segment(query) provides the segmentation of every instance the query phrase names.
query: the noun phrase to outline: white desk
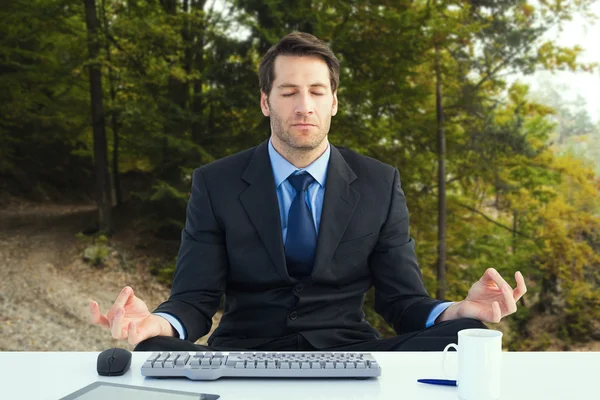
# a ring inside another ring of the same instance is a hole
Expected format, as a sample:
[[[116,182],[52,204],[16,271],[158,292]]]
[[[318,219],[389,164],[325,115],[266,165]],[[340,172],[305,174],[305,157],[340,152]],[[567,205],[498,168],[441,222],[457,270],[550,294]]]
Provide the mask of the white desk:
[[[0,398],[30,400],[61,398],[97,380],[132,385],[141,385],[176,390],[219,394],[222,400],[241,399],[272,400],[344,399],[445,400],[456,399],[457,388],[417,384],[417,378],[443,378],[440,368],[441,353],[391,352],[373,353],[382,368],[382,376],[377,379],[361,380],[223,379],[211,382],[182,379],[156,379],[143,377],[140,372],[141,365],[151,353],[134,353],[131,368],[125,375],[118,377],[100,377],[96,371],[97,352],[0,352]],[[600,352],[509,353],[503,353],[502,399],[515,400],[528,399],[600,399]],[[449,369],[455,366],[456,353],[451,352],[447,361]]]

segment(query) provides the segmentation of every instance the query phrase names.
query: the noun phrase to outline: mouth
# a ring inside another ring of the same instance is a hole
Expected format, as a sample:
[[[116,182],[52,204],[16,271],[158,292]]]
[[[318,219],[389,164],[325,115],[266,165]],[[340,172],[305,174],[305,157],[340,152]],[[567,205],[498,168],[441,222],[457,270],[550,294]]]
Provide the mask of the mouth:
[[[299,127],[301,128],[314,127],[317,125],[311,124],[307,124],[301,123],[303,124],[294,124],[293,126]]]

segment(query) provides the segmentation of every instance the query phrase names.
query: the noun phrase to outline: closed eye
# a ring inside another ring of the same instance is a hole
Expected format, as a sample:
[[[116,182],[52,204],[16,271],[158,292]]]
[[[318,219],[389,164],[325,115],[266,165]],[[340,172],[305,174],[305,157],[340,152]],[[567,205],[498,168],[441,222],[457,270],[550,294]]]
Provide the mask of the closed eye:
[[[294,95],[297,93],[291,93],[287,94],[282,94],[283,97],[289,97]],[[312,94],[319,96],[323,96],[325,94],[323,93],[313,92]]]

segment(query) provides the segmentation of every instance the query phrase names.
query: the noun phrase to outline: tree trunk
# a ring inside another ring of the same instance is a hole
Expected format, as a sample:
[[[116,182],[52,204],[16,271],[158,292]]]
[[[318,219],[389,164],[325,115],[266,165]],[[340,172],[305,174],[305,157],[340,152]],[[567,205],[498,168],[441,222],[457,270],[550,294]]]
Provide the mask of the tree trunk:
[[[115,205],[117,206],[121,205],[123,201],[122,196],[122,192],[120,183],[119,170],[119,130],[118,115],[116,111],[113,111],[111,117],[113,133],[113,157],[112,161],[113,167],[112,171],[113,177],[113,181],[115,193]],[[111,97],[114,99],[113,89],[111,87]]]
[[[112,233],[111,206],[111,197],[107,157],[107,148],[102,93],[101,72],[98,64],[99,46],[97,34],[98,24],[98,20],[96,14],[96,9],[95,0],[84,0],[88,41],[88,48],[90,64],[89,69],[92,119],[94,144],[94,157],[96,181],[96,199],[98,207],[98,228],[108,233]]]
[[[115,197],[115,206],[118,206],[122,204],[122,193],[120,184],[119,169],[119,115],[118,108],[116,104],[116,88],[115,77],[112,68],[110,68],[108,73],[111,102],[111,125],[113,133],[113,146],[112,169],[112,179]],[[104,0],[101,3],[102,19],[105,29],[107,32],[109,28],[106,16],[105,4]],[[111,64],[111,50],[109,41],[105,41],[105,50],[109,64]]]
[[[166,120],[164,125],[163,142],[163,159],[160,167],[159,176],[163,179],[169,181],[179,181],[179,168],[180,164],[179,149],[170,147],[169,142],[169,137],[180,138],[184,137],[187,126],[187,122],[184,116],[187,106],[189,95],[189,83],[181,80],[175,76],[169,73],[167,92],[167,98],[168,102]],[[171,16],[176,16],[181,12],[183,13],[182,17],[184,21],[182,32],[182,37],[186,48],[190,46],[189,42],[187,13],[189,8],[189,0],[184,0],[180,6],[179,1],[175,0],[161,0],[161,4],[165,12]],[[179,58],[174,62],[182,64],[186,68],[186,60],[188,52],[185,49],[183,58]]]
[[[436,45],[435,50],[436,95],[437,132],[438,134],[438,208],[439,215],[438,222],[438,256],[437,275],[438,287],[436,295],[437,299],[445,299],[446,293],[446,189],[445,184],[446,180],[445,161],[446,145],[445,141],[444,118],[442,100],[442,91],[439,48]]]
[[[205,133],[203,121],[204,121],[204,104],[202,96],[202,78],[194,80],[193,89],[193,94],[191,107],[192,115],[191,136],[194,143],[202,146]],[[204,73],[204,50],[204,25],[192,24],[191,31],[192,40],[197,43],[194,47],[193,64],[194,69],[200,71],[200,75]],[[204,8],[205,0],[192,1],[192,10],[196,9],[201,10]]]

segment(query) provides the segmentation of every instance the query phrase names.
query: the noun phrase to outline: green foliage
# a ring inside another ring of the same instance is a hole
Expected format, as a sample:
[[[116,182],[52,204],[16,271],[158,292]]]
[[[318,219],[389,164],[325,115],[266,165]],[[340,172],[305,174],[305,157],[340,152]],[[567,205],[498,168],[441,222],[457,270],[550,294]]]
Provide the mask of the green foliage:
[[[178,236],[183,228],[185,220],[185,211],[188,199],[187,193],[181,191],[175,187],[164,181],[158,181],[149,192],[135,192],[131,195],[137,202],[140,221],[140,225],[144,228],[152,230],[160,237],[171,238]]]
[[[100,268],[104,267],[107,261],[109,260],[112,250],[108,243],[107,236],[101,233],[91,237],[79,232],[76,236],[77,239],[86,245],[82,253],[82,257],[85,262],[93,267]]]
[[[595,334],[598,328],[597,324],[600,319],[600,291],[595,287],[585,282],[575,281],[570,286],[566,295],[566,306],[564,312],[564,323],[565,335],[572,340],[577,341],[585,341],[591,336]]]
[[[80,232],[75,235],[77,240],[82,244],[81,256],[84,262],[95,268],[116,268],[123,271],[130,272],[134,272],[136,266],[128,260],[123,252],[119,251],[111,244],[106,232],[98,231],[92,235],[88,235]]]
[[[257,70],[261,55],[285,34],[296,29],[313,33],[328,42],[341,61],[338,115],[334,117],[329,138],[333,144],[346,146],[399,168],[410,212],[412,231],[427,290],[435,294],[437,253],[437,122],[435,94],[435,60],[440,58],[446,142],[448,300],[461,300],[487,267],[496,267],[512,284],[515,270],[522,271],[529,285],[527,301],[511,319],[510,347],[543,350],[557,337],[567,343],[589,339],[597,334],[600,238],[599,161],[600,128],[579,111],[582,107],[532,97],[527,86],[517,83],[509,86],[504,77],[513,72],[528,73],[540,68],[592,71],[595,66],[578,62],[579,49],[541,41],[545,31],[590,5],[588,0],[536,2],[536,6],[520,0],[473,2],[464,0],[372,1],[314,0],[267,2],[255,0],[232,0],[223,2],[232,12],[218,12],[207,2],[97,0],[102,53],[97,61],[101,64],[110,156],[117,146],[119,174],[148,177],[148,183],[130,182],[131,199],[136,205],[141,229],[177,241],[183,227],[192,169],[254,145],[269,137],[269,121],[260,114]],[[60,192],[70,188],[93,188],[93,173],[86,30],[82,3],[70,0],[8,0],[0,13],[0,42],[0,142],[0,177],[16,190],[47,193],[50,185]],[[110,247],[101,237],[86,242],[89,263],[106,264]],[[394,333],[372,308],[373,291],[366,295],[365,317],[387,337]],[[542,336],[531,330],[531,320],[550,316],[562,322]],[[166,283],[171,280],[176,263],[156,261],[150,269]]]
[[[543,351],[547,349],[553,342],[551,333],[546,332],[542,332],[534,338],[518,339],[515,341],[510,343],[508,347],[508,351],[517,351],[521,350],[534,351]]]
[[[87,89],[71,71],[80,68],[86,51],[81,45],[85,43],[80,4],[76,6],[69,1],[63,0],[31,1],[9,0],[4,2],[0,10],[0,61],[0,105],[3,113],[0,119],[0,173],[10,184],[9,189],[19,195],[46,199],[48,192],[54,197],[74,189],[89,188],[91,160],[79,156],[74,153],[82,144],[83,138],[87,135],[89,112]]]
[[[165,262],[161,260],[155,260],[153,264],[150,266],[150,270],[151,274],[157,277],[159,281],[170,286],[171,284],[176,267],[176,257],[170,262]]]

